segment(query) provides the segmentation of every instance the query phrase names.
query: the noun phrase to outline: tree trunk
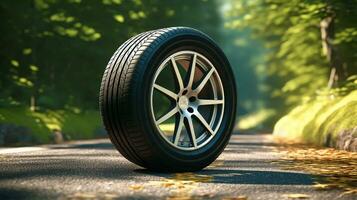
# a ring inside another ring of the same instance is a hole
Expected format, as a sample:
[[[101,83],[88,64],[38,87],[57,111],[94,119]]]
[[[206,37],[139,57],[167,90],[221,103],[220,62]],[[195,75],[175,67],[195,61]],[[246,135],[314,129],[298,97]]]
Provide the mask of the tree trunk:
[[[330,15],[332,16],[325,17],[320,23],[320,27],[322,43],[323,52],[326,56],[330,64],[330,76],[328,84],[329,89],[330,88],[334,86],[337,86],[337,83],[346,79],[346,70],[342,62],[337,50],[336,46],[334,46],[333,42],[335,33],[334,32],[334,15]]]
[[[35,96],[33,95],[31,95],[30,100],[30,109],[31,111],[35,111],[36,107]]]

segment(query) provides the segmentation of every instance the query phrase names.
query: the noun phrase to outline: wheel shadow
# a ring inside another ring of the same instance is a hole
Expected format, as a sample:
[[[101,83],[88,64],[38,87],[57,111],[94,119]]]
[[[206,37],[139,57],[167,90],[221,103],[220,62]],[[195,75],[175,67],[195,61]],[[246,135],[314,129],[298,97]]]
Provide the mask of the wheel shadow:
[[[148,175],[157,176],[168,179],[179,180],[183,177],[187,176],[187,180],[192,180],[197,182],[227,184],[257,185],[312,185],[315,179],[310,175],[302,173],[284,171],[272,170],[259,170],[237,169],[206,169],[198,172],[190,173],[160,173],[154,172],[144,169],[136,169],[135,172]],[[203,179],[200,177],[207,177]],[[178,179],[176,177],[182,177]]]

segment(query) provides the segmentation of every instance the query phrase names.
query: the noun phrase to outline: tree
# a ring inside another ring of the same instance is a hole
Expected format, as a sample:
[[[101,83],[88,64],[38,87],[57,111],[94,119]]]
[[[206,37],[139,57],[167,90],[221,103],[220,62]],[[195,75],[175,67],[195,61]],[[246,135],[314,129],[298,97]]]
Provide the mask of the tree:
[[[292,1],[276,0],[238,1],[232,0],[232,8],[229,15],[234,18],[228,25],[230,28],[237,29],[247,28],[251,30],[254,37],[264,42],[269,51],[266,61],[268,66],[265,71],[267,74],[268,96],[270,96],[269,106],[276,109],[282,114],[301,101],[306,97],[313,95],[318,90],[327,87],[330,73],[334,82],[329,84],[337,86],[347,77],[357,73],[356,60],[356,39],[357,31],[355,23],[357,19],[356,9],[357,4],[355,0],[340,1],[336,0],[325,1],[319,0],[309,1],[291,0]]]
[[[3,90],[0,94],[0,103],[7,105],[12,103],[28,105],[31,99],[32,104],[45,108],[62,108],[67,105],[93,109],[97,107],[97,95],[101,77],[107,62],[114,51],[119,45],[130,37],[141,32],[153,29],[171,26],[192,26],[204,31],[216,38],[219,38],[219,32],[215,28],[221,21],[214,1],[162,1],[156,0],[148,1],[136,0],[132,1],[118,0],[87,1],[75,0],[34,0],[16,1],[6,0],[0,2],[0,16],[2,20],[0,32],[1,49],[0,54],[0,86]]]

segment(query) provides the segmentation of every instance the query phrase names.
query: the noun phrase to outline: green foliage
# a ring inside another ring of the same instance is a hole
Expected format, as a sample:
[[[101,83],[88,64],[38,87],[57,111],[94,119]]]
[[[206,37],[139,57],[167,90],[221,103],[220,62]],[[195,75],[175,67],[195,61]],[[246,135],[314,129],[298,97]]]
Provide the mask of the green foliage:
[[[12,108],[0,108],[0,124],[13,124],[18,126],[22,126],[30,129],[32,133],[32,134],[36,139],[40,143],[49,141],[50,130],[49,129],[43,121],[41,116],[36,115],[27,108],[23,107],[14,107]]]
[[[97,111],[99,86],[104,69],[110,57],[118,46],[132,36],[145,31],[170,26],[190,26],[202,30],[220,42],[220,34],[217,28],[221,22],[219,11],[215,1],[206,1],[202,0],[192,1],[186,0],[182,1],[160,0],[145,1],[139,0],[104,0],[94,1],[72,0],[29,0],[19,1],[5,0],[0,2],[0,16],[2,20],[0,28],[0,90],[0,123],[27,127],[39,143],[44,143],[50,140],[52,130],[57,129],[61,130],[72,139],[79,139],[92,138],[103,132]]]
[[[70,139],[89,139],[98,137],[103,136],[101,132],[105,131],[102,128],[100,116],[98,111],[90,110],[87,111],[83,112],[77,114],[72,112],[64,112],[62,116],[63,118],[62,129],[63,133],[67,134],[67,136],[70,136]]]
[[[222,35],[226,40],[221,45],[230,62],[236,79],[238,98],[238,115],[246,115],[253,112],[259,112],[259,110],[264,108],[265,95],[263,93],[266,86],[265,81],[266,75],[264,70],[266,66],[263,57],[265,55],[266,51],[261,42],[258,41],[251,37],[249,30],[239,30],[223,29]],[[230,20],[229,16],[225,16],[225,20]]]
[[[219,32],[216,28],[220,21],[218,10],[215,1],[161,1],[157,0],[149,1],[137,0],[133,1],[115,0],[89,1],[75,0],[34,0],[16,1],[6,0],[0,2],[0,16],[2,20],[0,32],[1,49],[0,54],[0,87],[2,91],[0,95],[1,106],[7,106],[13,102],[24,105],[28,105],[31,98],[35,99],[36,106],[41,108],[61,109],[66,105],[74,106],[89,109],[96,109],[98,88],[103,71],[111,55],[119,45],[130,37],[144,31],[171,26],[191,26],[206,32],[215,38],[219,40]]]
[[[267,121],[267,119],[275,115],[276,115],[275,111],[271,109],[260,109],[260,110],[255,112],[244,115],[239,118],[239,121],[236,128],[240,130],[258,130],[267,129],[264,126],[263,122]]]
[[[238,83],[238,113],[245,116],[238,126],[242,128],[272,127],[276,120],[298,105],[305,105],[294,109],[296,113],[313,110],[317,112],[327,104],[325,100],[315,104],[313,100],[329,96],[343,96],[349,94],[356,89],[353,75],[357,75],[357,31],[356,27],[357,13],[357,0],[332,0],[328,1],[318,0],[307,1],[295,0],[230,0],[224,1],[154,0],[150,1],[136,0],[104,0],[94,1],[72,0],[31,0],[17,1],[5,0],[0,2],[0,16],[2,20],[0,28],[0,90],[0,116],[7,116],[4,122],[18,124],[31,128],[42,143],[48,140],[49,130],[57,128],[69,133],[72,138],[89,138],[97,123],[97,97],[101,76],[110,56],[119,45],[130,37],[144,31],[171,26],[190,26],[203,31],[214,38],[224,50],[229,59]],[[339,87],[332,89],[326,88],[329,77],[330,64],[322,45],[320,23],[324,18],[334,15],[334,37],[332,43],[350,80],[340,83]],[[301,121],[311,122],[315,116],[301,116]],[[28,105],[36,109],[37,113],[27,109]]]
[[[318,0],[310,1],[290,0],[292,1],[276,0],[269,0],[245,1],[231,0],[232,8],[228,14],[233,19],[225,25],[232,29],[250,29],[254,37],[262,41],[269,50],[266,56],[266,67],[263,72],[267,74],[265,92],[268,97],[267,102],[267,106],[276,110],[277,115],[267,123],[271,124],[283,114],[296,105],[302,102],[304,98],[314,95],[316,91],[327,86],[327,82],[329,77],[330,65],[324,52],[322,46],[320,27],[320,22],[326,17],[330,15],[335,15],[334,27],[335,37],[333,42],[335,51],[338,51],[341,60],[348,75],[352,75],[357,73],[357,58],[356,25],[357,13],[355,12],[357,4],[356,0],[338,1],[339,0],[326,1]]]
[[[18,107],[0,108],[0,124],[10,124],[25,127],[30,129],[30,135],[34,138],[36,143],[46,143],[51,142],[51,139],[53,130],[60,130],[69,139],[88,139],[103,136],[101,135],[102,129],[101,122],[98,111],[91,110],[85,111],[80,111],[76,112],[69,110],[49,110],[41,112],[36,112],[30,111],[28,108],[16,106]]]

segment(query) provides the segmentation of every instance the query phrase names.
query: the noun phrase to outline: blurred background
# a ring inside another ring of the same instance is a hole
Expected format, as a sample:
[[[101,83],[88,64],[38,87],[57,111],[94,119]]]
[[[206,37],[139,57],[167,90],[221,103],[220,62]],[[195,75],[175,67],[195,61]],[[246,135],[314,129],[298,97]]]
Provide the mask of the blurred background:
[[[278,136],[286,136],[305,141],[320,144],[330,143],[343,131],[353,130],[350,134],[357,136],[357,95],[357,0],[315,0],[311,1],[293,0],[166,0],[25,0],[21,1],[1,0],[0,5],[0,146],[61,142],[65,140],[98,138],[107,136],[102,126],[98,106],[98,95],[101,78],[109,58],[120,45],[130,37],[147,30],[173,26],[188,26],[201,30],[213,38],[225,52],[231,63],[238,87],[238,118],[236,130],[273,132]]]

